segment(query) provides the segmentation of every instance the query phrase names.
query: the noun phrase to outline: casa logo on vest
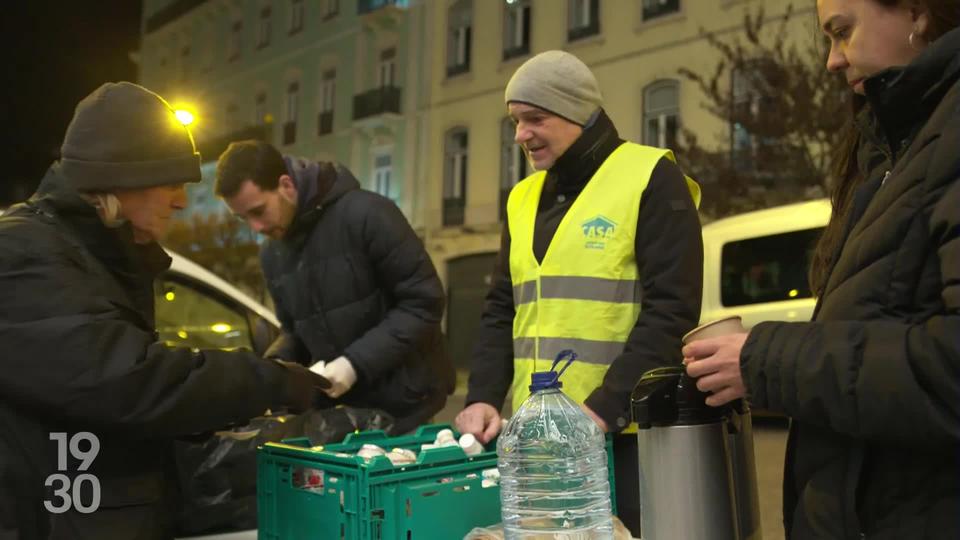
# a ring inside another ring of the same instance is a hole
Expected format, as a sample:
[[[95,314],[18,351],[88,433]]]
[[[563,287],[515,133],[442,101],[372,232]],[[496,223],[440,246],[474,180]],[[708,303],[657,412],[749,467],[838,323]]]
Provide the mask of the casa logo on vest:
[[[586,240],[585,245],[586,249],[605,249],[607,241],[613,239],[616,231],[617,224],[605,216],[599,215],[584,222],[581,226]]]

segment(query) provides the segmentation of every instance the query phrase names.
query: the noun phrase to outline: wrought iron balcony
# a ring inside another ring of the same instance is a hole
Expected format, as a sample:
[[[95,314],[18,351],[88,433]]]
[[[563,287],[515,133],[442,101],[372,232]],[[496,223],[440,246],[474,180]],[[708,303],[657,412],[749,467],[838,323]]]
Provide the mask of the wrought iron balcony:
[[[380,87],[354,96],[353,109],[353,120],[359,120],[373,116],[388,113],[400,114],[401,88],[392,87]]]
[[[283,126],[283,144],[286,145],[295,143],[296,137],[296,122],[286,122]]]
[[[325,135],[333,132],[333,111],[327,111],[325,112],[320,112],[318,115],[318,135]]]

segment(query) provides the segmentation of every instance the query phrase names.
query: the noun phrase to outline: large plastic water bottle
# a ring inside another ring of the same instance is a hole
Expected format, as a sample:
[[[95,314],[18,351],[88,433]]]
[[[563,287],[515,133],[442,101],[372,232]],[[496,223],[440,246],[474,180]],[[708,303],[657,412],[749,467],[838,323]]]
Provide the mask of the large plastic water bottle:
[[[549,371],[534,373],[530,387],[531,395],[516,412],[500,436],[497,445],[501,495],[501,508],[506,540],[522,539],[591,540],[612,539],[613,535],[605,437],[598,425],[572,400],[562,392],[559,377],[577,356],[571,351],[562,351]],[[569,360],[559,373],[553,370],[566,356]]]

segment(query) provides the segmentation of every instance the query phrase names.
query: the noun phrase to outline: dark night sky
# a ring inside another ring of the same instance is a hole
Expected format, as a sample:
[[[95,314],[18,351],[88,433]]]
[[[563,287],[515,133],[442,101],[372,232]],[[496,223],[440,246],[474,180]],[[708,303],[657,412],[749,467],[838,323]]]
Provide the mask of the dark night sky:
[[[30,194],[48,166],[56,158],[63,135],[77,102],[105,81],[136,80],[137,69],[127,54],[139,48],[140,0],[21,0],[6,3],[0,22],[0,50],[4,80],[0,87],[2,94],[2,128],[4,132],[2,151],[3,170],[0,174],[0,206],[21,200]]]

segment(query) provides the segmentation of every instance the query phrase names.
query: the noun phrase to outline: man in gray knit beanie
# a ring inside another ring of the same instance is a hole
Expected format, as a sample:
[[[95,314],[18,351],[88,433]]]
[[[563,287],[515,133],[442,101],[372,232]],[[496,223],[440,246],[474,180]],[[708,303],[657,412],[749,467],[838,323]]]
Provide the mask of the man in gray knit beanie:
[[[588,67],[574,55],[563,51],[551,50],[537,55],[522,65],[514,74],[506,87],[505,96],[505,103],[523,103],[535,106],[553,113],[581,126],[586,125],[591,116],[602,106],[602,96],[596,79]]]
[[[539,129],[532,129],[525,132],[518,131],[516,142],[524,148],[533,167],[538,170],[548,170],[556,161],[580,136],[602,105],[602,96],[596,79],[588,67],[574,55],[563,51],[551,50],[537,55],[523,64],[515,73],[506,87],[505,100],[512,117],[517,120],[542,118],[546,123],[539,124]],[[522,140],[524,134],[530,135]]]
[[[702,284],[702,239],[696,204],[700,189],[683,175],[669,150],[624,141],[602,107],[603,100],[597,78],[583,62],[568,52],[552,50],[534,56],[518,68],[506,87],[504,101],[516,126],[514,140],[524,151],[536,172],[520,180],[510,191],[497,266],[475,345],[465,408],[456,418],[457,428],[488,444],[501,428],[500,412],[510,387],[515,412],[527,397],[529,380],[537,367],[569,346],[579,358],[567,371],[565,392],[605,431],[618,433],[613,438],[615,468],[619,471],[616,504],[621,520],[639,537],[637,438],[630,434],[630,393],[646,371],[662,365],[679,354],[681,336],[695,326],[699,316]],[[532,294],[513,294],[535,282]]]

